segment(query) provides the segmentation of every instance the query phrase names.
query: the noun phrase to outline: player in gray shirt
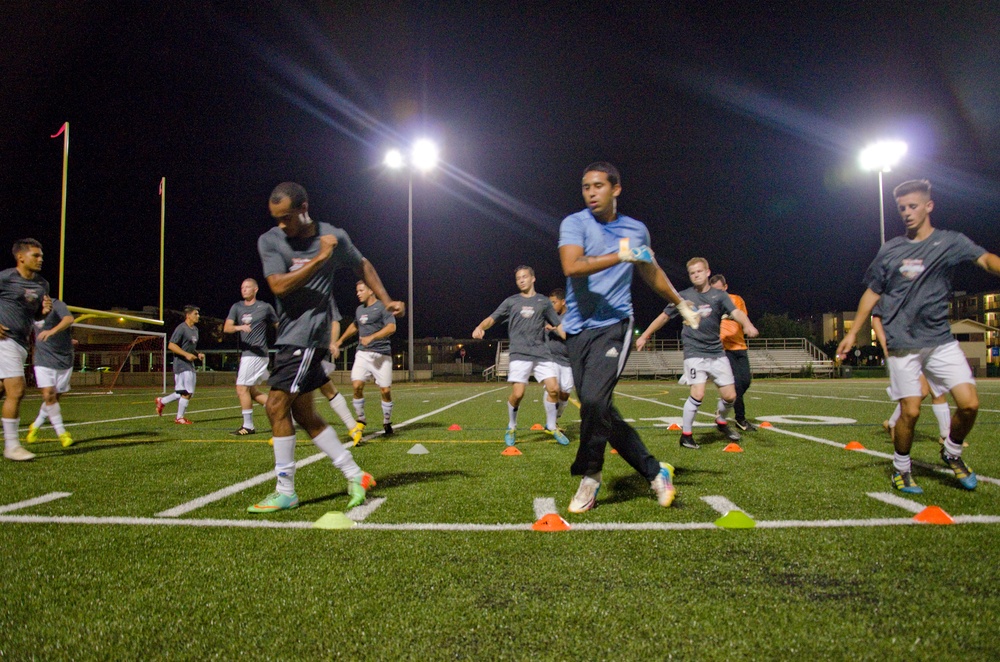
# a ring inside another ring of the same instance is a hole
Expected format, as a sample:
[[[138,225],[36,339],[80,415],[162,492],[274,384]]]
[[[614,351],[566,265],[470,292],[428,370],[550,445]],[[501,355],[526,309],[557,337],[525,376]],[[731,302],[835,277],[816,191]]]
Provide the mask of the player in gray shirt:
[[[910,453],[915,425],[919,416],[921,399],[920,374],[924,375],[935,397],[950,391],[956,405],[948,436],[941,448],[941,458],[965,489],[973,490],[977,485],[977,478],[962,459],[963,445],[976,419],[979,403],[975,381],[963,352],[951,334],[948,313],[954,271],[961,263],[972,262],[994,275],[1000,275],[1000,257],[977,245],[961,233],[933,228],[930,217],[934,204],[929,180],[911,180],[898,185],[893,191],[898,211],[906,227],[906,236],[893,238],[884,244],[867,270],[864,280],[867,288],[860,300],[852,327],[836,349],[838,357],[844,358],[856,343],[856,330],[869,319],[875,306],[879,306],[886,345],[892,395],[899,400],[901,412],[895,427],[892,485],[905,493],[923,493],[913,479]]]
[[[267,333],[269,327],[277,326],[278,318],[274,308],[268,303],[257,299],[258,287],[257,281],[248,277],[241,284],[241,292],[242,300],[232,305],[225,321],[223,329],[224,333],[238,333],[241,356],[236,383],[236,390],[241,405],[242,425],[233,434],[237,436],[244,436],[254,434],[256,430],[253,422],[253,402],[266,406],[267,396],[258,390],[257,386],[268,379],[268,352]]]
[[[349,508],[364,503],[367,489],[375,484],[374,479],[356,464],[350,452],[340,443],[334,430],[314,410],[312,392],[329,380],[320,362],[331,343],[332,293],[334,272],[342,267],[350,268],[367,283],[390,312],[397,316],[404,314],[405,306],[389,297],[373,265],[361,255],[346,232],[329,224],[313,222],[309,214],[307,193],[299,183],[283,182],[273,190],[268,202],[269,212],[277,225],[258,238],[258,249],[267,283],[276,297],[279,320],[277,351],[268,394],[267,411],[272,427],[277,484],[275,492],[248,508],[248,512],[263,513],[298,507],[298,498],[295,492],[295,430],[292,418],[305,429],[317,447],[327,454],[348,480]]]
[[[16,263],[15,267],[0,271],[0,396],[3,396],[2,421],[4,440],[4,458],[14,461],[30,461],[36,456],[20,445],[18,429],[20,422],[20,404],[25,392],[24,364],[27,358],[28,345],[33,323],[49,314],[52,309],[52,302],[49,296],[49,283],[39,274],[43,261],[42,245],[35,239],[25,238],[14,243],[12,250]]]
[[[504,438],[506,445],[513,446],[516,442],[516,424],[519,405],[524,396],[526,386],[531,376],[544,385],[546,394],[544,400],[546,418],[545,431],[554,436],[559,445],[568,445],[569,440],[557,426],[557,405],[559,398],[558,370],[546,341],[546,324],[559,328],[558,333],[565,337],[561,327],[561,321],[548,298],[536,292],[534,287],[535,277],[533,269],[527,266],[519,266],[514,273],[519,293],[505,299],[490,316],[484,319],[473,331],[473,338],[482,339],[486,331],[498,322],[507,321],[510,342],[508,382],[513,385],[508,400],[509,425]]]
[[[175,328],[168,342],[168,349],[174,353],[173,368],[175,389],[173,393],[155,399],[157,415],[162,415],[165,405],[178,400],[178,407],[175,418],[175,424],[189,425],[193,422],[186,418],[185,413],[195,390],[196,382],[196,372],[193,363],[196,359],[204,362],[205,354],[196,351],[199,338],[199,331],[196,325],[200,319],[200,308],[193,305],[184,306],[185,320]]]
[[[681,447],[695,449],[701,448],[693,439],[693,422],[704,397],[706,384],[710,377],[716,385],[720,394],[716,414],[716,427],[732,442],[740,442],[739,432],[729,426],[727,418],[736,398],[735,380],[720,338],[720,327],[723,316],[727,315],[742,325],[746,337],[756,337],[758,332],[745,313],[738,309],[725,291],[712,288],[709,282],[711,272],[706,258],[694,257],[687,262],[688,274],[693,286],[678,293],[681,299],[689,301],[701,317],[698,328],[685,325],[682,331],[684,358],[684,373],[679,383],[690,385],[690,394],[683,408]],[[651,335],[665,324],[671,317],[679,314],[672,303],[653,321],[636,342],[636,350],[642,350]]]
[[[39,430],[46,420],[50,420],[63,447],[69,447],[75,442],[65,428],[61,411],[60,398],[61,394],[69,391],[74,359],[73,342],[69,329],[74,321],[74,317],[64,302],[58,299],[52,299],[52,309],[46,317],[35,324],[35,341],[33,357],[33,363],[37,387],[41,389],[43,401],[36,419],[29,426],[26,438],[27,443],[37,442]]]
[[[572,369],[564,333],[560,333],[561,321],[566,311],[566,297],[564,288],[555,288],[548,297],[560,321],[560,326],[546,325],[546,341],[558,372],[557,379],[559,387],[559,400],[557,404],[557,419],[561,417],[568,401],[574,385],[573,382]]]

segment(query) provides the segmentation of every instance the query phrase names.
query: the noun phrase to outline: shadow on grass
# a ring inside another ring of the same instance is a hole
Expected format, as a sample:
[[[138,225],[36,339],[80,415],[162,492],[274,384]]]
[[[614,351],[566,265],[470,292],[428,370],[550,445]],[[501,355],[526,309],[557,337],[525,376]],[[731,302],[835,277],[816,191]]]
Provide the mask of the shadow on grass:
[[[168,439],[158,438],[150,438],[150,434],[146,432],[127,432],[113,435],[103,435],[95,437],[77,437],[71,447],[67,448],[56,447],[50,450],[44,450],[38,455],[38,459],[42,459],[70,455],[80,455],[95,452],[108,451],[160,443],[167,443]],[[119,440],[138,439],[134,441],[117,442]],[[48,443],[58,444],[57,439]]]
[[[435,471],[394,473],[376,477],[377,485],[368,495],[375,497],[380,496],[380,490],[420,483],[425,484],[429,482],[447,480],[454,478],[465,478],[470,475],[464,471],[450,470],[448,471]],[[303,501],[299,505],[319,504],[342,498],[348,494],[345,490]]]

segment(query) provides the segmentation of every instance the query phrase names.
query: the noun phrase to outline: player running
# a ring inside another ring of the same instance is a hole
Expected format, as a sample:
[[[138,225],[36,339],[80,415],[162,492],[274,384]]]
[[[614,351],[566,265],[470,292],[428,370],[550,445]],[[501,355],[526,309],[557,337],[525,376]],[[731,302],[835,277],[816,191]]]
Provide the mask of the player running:
[[[39,430],[47,418],[55,430],[61,444],[65,449],[75,442],[64,426],[60,402],[61,395],[69,391],[74,361],[73,341],[69,329],[74,322],[74,317],[63,301],[53,298],[51,311],[39,322],[35,323],[35,341],[33,362],[36,384],[41,390],[43,401],[36,419],[29,426],[26,437],[27,444],[37,442]]]
[[[174,353],[173,367],[175,391],[169,395],[156,398],[156,413],[161,416],[165,405],[176,400],[178,404],[174,424],[190,425],[194,423],[185,416],[186,410],[195,391],[196,381],[195,360],[205,361],[205,354],[196,351],[199,335],[197,324],[200,319],[200,308],[193,305],[184,306],[185,320],[174,329],[168,344],[168,349]]]
[[[232,305],[224,323],[223,332],[228,334],[237,333],[241,350],[241,355],[236,383],[236,391],[241,405],[242,425],[231,434],[238,436],[254,435],[256,431],[253,420],[253,404],[266,405],[267,397],[256,388],[269,377],[267,331],[270,326],[277,326],[278,318],[274,309],[269,303],[256,299],[259,288],[256,279],[248,278],[241,283],[241,292],[242,300]]]

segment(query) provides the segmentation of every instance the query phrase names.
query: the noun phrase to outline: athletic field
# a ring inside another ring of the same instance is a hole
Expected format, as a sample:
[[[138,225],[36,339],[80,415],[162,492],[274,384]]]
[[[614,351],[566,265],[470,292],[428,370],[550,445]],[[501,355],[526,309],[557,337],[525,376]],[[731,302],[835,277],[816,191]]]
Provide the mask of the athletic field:
[[[665,381],[622,382],[615,400],[659,459],[676,465],[677,500],[669,509],[659,508],[648,485],[617,456],[609,454],[596,510],[579,516],[565,512],[579,480],[569,475],[578,426],[578,410],[571,404],[561,422],[574,443],[564,448],[530,425],[544,422],[540,387],[533,384],[520,409],[518,455],[503,455],[507,384],[395,384],[394,437],[371,436],[353,455],[379,481],[364,505],[342,516],[348,500],[344,477],[299,433],[297,486],[300,508],[269,515],[250,515],[245,508],[274,490],[273,461],[263,409],[256,408],[257,436],[241,439],[228,434],[240,425],[239,405],[231,388],[199,389],[187,413],[196,425],[173,425],[174,404],[157,418],[151,390],[127,390],[108,395],[74,392],[63,398],[63,413],[77,444],[64,450],[46,425],[32,463],[0,463],[0,547],[3,557],[0,602],[0,658],[7,659],[652,659],[998,659],[1000,649],[1000,382],[980,382],[981,411],[965,457],[981,481],[974,493],[962,490],[938,460],[937,428],[929,406],[924,406],[913,451],[914,475],[924,495],[903,495],[890,488],[891,445],[880,424],[891,413],[883,380],[756,380],[746,397],[750,419],[770,419],[773,427],[744,435],[743,452],[723,452],[727,444],[710,423],[717,393],[710,387],[695,433],[702,450],[679,449],[677,424],[687,389]],[[368,394],[369,432],[381,432],[377,390]],[[37,411],[40,400],[35,393],[21,409],[24,429]],[[561,528],[556,512],[570,530],[532,530],[536,521]],[[949,525],[918,523],[917,515],[952,521]],[[322,400],[316,407],[332,423],[336,416]],[[313,528],[320,521],[351,528]],[[854,440],[864,449],[844,450]]]

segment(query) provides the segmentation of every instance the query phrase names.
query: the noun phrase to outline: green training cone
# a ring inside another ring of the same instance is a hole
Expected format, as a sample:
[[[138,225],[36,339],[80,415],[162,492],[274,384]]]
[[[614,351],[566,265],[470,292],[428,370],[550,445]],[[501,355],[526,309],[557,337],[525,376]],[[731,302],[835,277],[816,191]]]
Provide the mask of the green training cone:
[[[313,523],[312,528],[325,529],[348,529],[353,527],[357,524],[340,511],[332,511],[327,513]]]
[[[717,527],[731,529],[738,529],[751,528],[755,527],[755,521],[742,511],[737,510],[733,510],[728,512],[714,522]]]

